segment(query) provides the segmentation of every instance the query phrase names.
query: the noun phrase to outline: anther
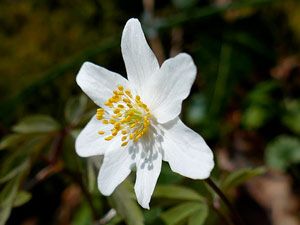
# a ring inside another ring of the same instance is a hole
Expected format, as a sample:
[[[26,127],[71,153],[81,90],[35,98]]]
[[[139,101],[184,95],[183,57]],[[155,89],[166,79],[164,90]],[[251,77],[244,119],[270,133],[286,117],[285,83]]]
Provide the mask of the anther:
[[[120,112],[120,108],[119,110],[118,108],[113,111],[115,114],[116,114]]]
[[[109,122],[112,124],[115,124],[116,122],[116,120],[112,119],[111,118]]]
[[[113,136],[109,136],[103,139],[107,140],[105,141],[109,141],[113,139],[115,137]]]
[[[125,90],[124,89],[124,87],[120,85],[119,84],[118,89],[121,91]]]
[[[128,141],[123,143],[122,142],[121,146],[126,146],[128,143]]]

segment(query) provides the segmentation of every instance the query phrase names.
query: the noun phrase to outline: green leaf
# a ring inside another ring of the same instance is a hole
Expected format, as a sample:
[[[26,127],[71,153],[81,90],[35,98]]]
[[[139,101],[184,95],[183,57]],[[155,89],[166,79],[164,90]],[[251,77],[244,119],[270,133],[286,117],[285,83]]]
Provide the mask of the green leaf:
[[[15,132],[22,133],[43,133],[55,131],[60,129],[60,126],[58,122],[49,116],[45,115],[32,115],[34,116],[30,116],[26,117],[13,127],[13,129]]]
[[[283,114],[282,121],[289,129],[297,134],[300,134],[300,100],[296,99],[298,100],[286,100],[284,103],[285,111],[287,111]]]
[[[201,202],[186,202],[188,203],[183,203],[172,208],[162,213],[161,216],[164,222],[168,225],[174,225],[182,221],[199,210],[200,210],[204,207],[202,205],[205,203]]]
[[[168,163],[164,162],[163,161],[161,172],[159,178],[157,182],[159,184],[174,184],[179,182],[184,179],[182,175],[181,177],[179,174],[173,172],[170,167]]]
[[[125,220],[127,224],[132,225],[143,225],[143,215],[141,209],[134,198],[132,197],[134,196],[132,184],[127,180],[125,180],[122,184],[117,187],[114,192],[111,196],[110,199],[113,206],[117,211],[120,216]]]
[[[9,217],[11,210],[13,202],[17,193],[18,188],[21,176],[17,176],[6,184],[0,193],[0,225],[4,225]]]
[[[78,121],[82,115],[82,114],[84,111],[88,102],[88,99],[84,94],[77,96],[70,99],[67,103],[65,109],[65,117],[67,122],[71,124],[72,124]]]
[[[94,164],[91,160],[88,160],[87,165],[87,183],[88,189],[92,194],[94,191],[96,186],[95,186],[97,182],[96,177],[97,179],[97,176]]]
[[[74,225],[89,225],[93,224],[93,215],[89,206],[86,201],[83,201],[83,202],[80,206],[78,210],[74,214],[74,218],[73,216],[71,224]]]
[[[199,201],[203,200],[203,197],[198,193],[192,189],[190,189],[186,187],[181,186],[165,185],[157,185],[154,192],[152,196],[152,198],[165,198],[179,200],[184,200]]]
[[[270,80],[272,81],[267,81],[259,83],[249,94],[247,97],[247,101],[253,104],[266,105],[268,105],[274,101],[273,97],[272,99],[272,94],[275,90],[279,88],[279,82],[274,80]]]
[[[192,217],[191,215],[188,221],[188,225],[201,225],[205,224],[206,219],[208,216],[208,208],[206,204],[202,204],[201,206],[202,208],[193,213]]]
[[[1,191],[0,196],[0,209],[4,208],[7,205],[11,204],[14,200],[17,193],[20,177],[20,175],[19,175],[7,183]]]
[[[144,214],[145,222],[146,225],[157,224],[157,220],[161,219],[159,217],[163,210],[162,207],[151,207],[151,210],[144,210]]]
[[[15,199],[13,203],[13,207],[18,207],[28,202],[32,197],[31,193],[24,191],[19,191],[17,194]]]
[[[120,216],[116,216],[114,217],[109,221],[106,223],[104,224],[107,225],[113,225],[120,224],[121,221],[122,223],[122,218],[118,217]]]
[[[256,105],[250,105],[246,110],[243,115],[243,119],[242,122],[245,127],[251,129],[255,129],[259,128],[264,125],[267,120],[269,119],[269,115],[268,111],[263,108],[262,106]]]
[[[252,178],[263,174],[264,172],[265,174],[265,169],[262,167],[258,167],[260,168],[251,169],[253,168],[245,168],[230,174],[224,181],[223,184],[223,189],[224,191],[228,191],[230,189],[238,186],[243,183]]]
[[[300,141],[298,138],[290,136],[284,135],[282,135],[277,137],[271,142],[267,145],[265,153],[265,158],[267,165],[275,169],[281,170],[283,171],[287,169],[290,165],[296,163],[300,163]]]
[[[8,135],[5,135],[7,136],[3,137],[0,143],[0,150],[7,149],[7,148],[16,146],[19,142],[23,141],[27,136],[28,135],[20,134],[12,134]]]
[[[186,8],[190,8],[196,5],[198,1],[199,0],[172,0],[172,2],[177,8],[182,9]]]
[[[15,176],[19,173],[27,169],[29,165],[29,158],[27,157],[23,154],[13,153],[15,154],[10,154],[9,158],[8,156],[7,156],[0,168],[0,184],[5,182],[9,180]]]
[[[6,222],[10,215],[12,208],[11,204],[10,206],[7,206],[3,208],[0,208],[0,225],[5,225]]]

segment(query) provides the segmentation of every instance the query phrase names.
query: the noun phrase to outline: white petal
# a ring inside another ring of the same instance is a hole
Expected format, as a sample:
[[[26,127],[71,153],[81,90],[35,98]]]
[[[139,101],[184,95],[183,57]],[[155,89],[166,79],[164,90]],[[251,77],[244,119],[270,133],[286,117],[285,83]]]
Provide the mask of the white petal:
[[[176,172],[184,176],[194,179],[205,179],[209,177],[212,170],[214,166],[213,155],[212,151],[205,142],[203,138],[198,134],[183,124],[179,117],[167,123],[162,125],[163,137],[162,146],[164,153],[164,160],[169,162],[172,171]]]
[[[119,184],[130,174],[131,170],[135,165],[135,155],[131,149],[131,146],[120,147],[122,143],[119,136],[114,138],[112,144],[109,149],[104,156],[104,160],[99,173],[98,178],[98,187],[103,195],[110,195]]]
[[[130,19],[126,24],[122,34],[121,47],[122,53],[126,68],[128,79],[130,83],[137,93],[141,94],[143,90],[144,85],[155,72],[159,70],[159,65],[156,57],[148,45],[143,32],[141,26],[140,22],[136,19]]]
[[[128,87],[128,81],[120,75],[116,73],[110,71],[104,68],[89,62],[85,62],[82,66],[76,78],[77,83],[86,94],[100,107],[105,108],[104,104],[109,98],[113,96],[113,90],[116,90],[118,85],[122,85],[125,89]]]
[[[155,187],[158,178],[161,170],[162,159],[162,155],[153,137],[149,137],[147,141],[147,137],[143,137],[143,138],[139,140],[143,149],[140,156],[140,159],[137,164],[137,172],[135,186],[134,188],[136,193],[138,203],[144,208],[149,209],[149,203]]]
[[[151,79],[148,83],[145,91],[146,93],[142,100],[146,103],[150,110],[152,115],[154,115],[159,123],[165,123],[175,118],[180,114],[181,110],[182,101],[189,95],[191,87],[195,79],[196,75],[196,67],[191,57],[188,54],[182,53],[174,57],[169,59],[164,62],[159,72],[153,75]]]
[[[103,125],[100,121],[96,119],[96,116],[93,116],[91,120],[89,122],[83,129],[76,139],[75,148],[78,155],[82,157],[87,157],[97,155],[101,155],[105,153],[111,143],[107,141],[104,140],[104,135],[106,134],[102,135],[98,134],[98,131],[104,131],[109,134],[111,127],[112,126],[107,125]]]

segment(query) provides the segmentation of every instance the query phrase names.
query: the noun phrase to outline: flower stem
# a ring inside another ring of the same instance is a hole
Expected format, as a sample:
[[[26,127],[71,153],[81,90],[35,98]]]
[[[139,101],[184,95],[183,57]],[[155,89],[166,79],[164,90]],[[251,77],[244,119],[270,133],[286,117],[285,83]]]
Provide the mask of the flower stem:
[[[221,198],[228,208],[230,210],[232,219],[235,223],[237,225],[244,225],[244,224],[238,212],[237,211],[224,194],[216,185],[210,178],[208,178],[204,180],[218,195]]]

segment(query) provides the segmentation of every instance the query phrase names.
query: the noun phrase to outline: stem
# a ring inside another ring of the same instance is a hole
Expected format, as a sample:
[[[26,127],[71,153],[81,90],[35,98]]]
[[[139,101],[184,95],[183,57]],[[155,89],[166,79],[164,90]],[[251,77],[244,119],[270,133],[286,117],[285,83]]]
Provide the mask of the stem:
[[[223,201],[226,205],[230,211],[231,213],[232,219],[236,224],[237,225],[244,225],[244,224],[238,212],[237,211],[227,198],[223,193],[210,178],[206,178],[208,179],[205,179],[206,183],[214,190]]]

